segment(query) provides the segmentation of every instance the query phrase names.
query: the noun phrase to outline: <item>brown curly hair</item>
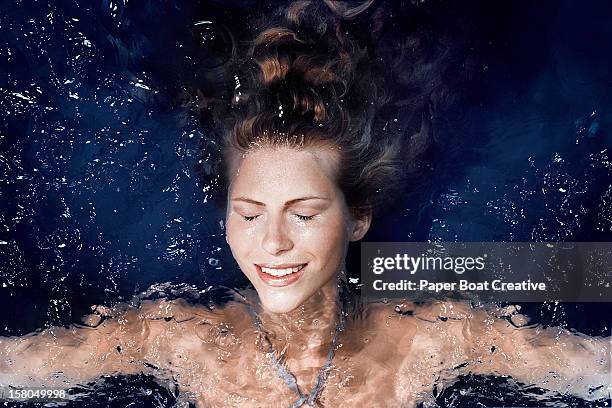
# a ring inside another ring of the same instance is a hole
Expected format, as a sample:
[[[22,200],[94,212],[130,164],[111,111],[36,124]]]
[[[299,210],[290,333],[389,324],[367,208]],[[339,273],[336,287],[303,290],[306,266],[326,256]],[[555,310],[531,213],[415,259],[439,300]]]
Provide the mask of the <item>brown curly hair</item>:
[[[393,130],[393,122],[397,122],[398,104],[392,105],[393,96],[385,86],[390,71],[396,70],[400,64],[387,61],[372,53],[372,49],[352,35],[349,25],[357,18],[368,18],[374,35],[381,25],[376,22],[383,9],[371,7],[373,0],[367,0],[357,7],[348,9],[345,2],[327,1],[298,1],[278,10],[275,16],[256,26],[257,33],[242,59],[230,70],[235,87],[230,103],[223,109],[217,109],[215,122],[223,136],[224,176],[225,184],[229,185],[229,159],[261,146],[288,146],[300,149],[315,146],[332,146],[340,152],[340,164],[336,180],[353,215],[357,218],[372,211],[375,215],[396,196],[407,176],[418,173],[421,168],[419,158],[427,149],[431,133],[427,116],[422,113],[429,108],[426,92],[411,91],[418,93],[419,105],[403,103],[415,118],[416,128]],[[400,49],[400,58],[405,60],[405,48],[418,49],[411,38]],[[424,81],[432,82],[432,76],[423,75]]]

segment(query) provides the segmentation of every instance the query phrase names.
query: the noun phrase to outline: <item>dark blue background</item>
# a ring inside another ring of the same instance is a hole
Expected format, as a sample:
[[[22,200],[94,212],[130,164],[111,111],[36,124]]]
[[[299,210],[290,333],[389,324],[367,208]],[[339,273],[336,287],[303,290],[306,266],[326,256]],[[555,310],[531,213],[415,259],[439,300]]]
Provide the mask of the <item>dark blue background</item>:
[[[229,55],[230,33],[237,42],[248,39],[247,16],[270,12],[274,5],[250,2],[85,1],[7,2],[0,11],[0,304],[0,333],[21,334],[49,325],[78,321],[92,304],[125,300],[156,282],[183,283],[201,288],[219,283],[231,286],[245,284],[225,244],[222,225],[223,213],[212,201],[219,190],[207,188],[194,170],[203,156],[204,170],[216,175],[219,153],[206,122],[197,120],[180,104],[181,89],[200,86],[208,96],[219,97],[225,93],[222,68]],[[366,241],[609,241],[612,228],[611,144],[612,104],[612,13],[606,1],[581,4],[571,1],[441,2],[394,2],[393,30],[398,33],[411,31],[410,20],[420,16],[431,22],[431,34],[439,30],[454,37],[469,60],[469,80],[453,92],[461,93],[461,103],[442,115],[431,157],[432,168],[420,184],[408,187],[388,216],[376,221]],[[595,335],[609,333],[610,305],[536,305],[525,305],[531,315],[545,323],[564,324]],[[356,247],[352,247],[348,266],[358,276]],[[214,22],[209,32],[193,24],[204,19]],[[466,67],[457,61],[457,76],[465,75]]]

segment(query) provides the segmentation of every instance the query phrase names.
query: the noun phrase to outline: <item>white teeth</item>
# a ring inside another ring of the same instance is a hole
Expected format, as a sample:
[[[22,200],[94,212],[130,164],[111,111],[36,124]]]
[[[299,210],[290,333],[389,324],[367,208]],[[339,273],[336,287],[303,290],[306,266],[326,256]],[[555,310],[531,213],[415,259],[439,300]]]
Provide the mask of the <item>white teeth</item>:
[[[261,267],[261,270],[266,273],[275,276],[279,277],[294,273],[300,270],[304,267],[304,265],[300,265],[292,268],[273,268]]]

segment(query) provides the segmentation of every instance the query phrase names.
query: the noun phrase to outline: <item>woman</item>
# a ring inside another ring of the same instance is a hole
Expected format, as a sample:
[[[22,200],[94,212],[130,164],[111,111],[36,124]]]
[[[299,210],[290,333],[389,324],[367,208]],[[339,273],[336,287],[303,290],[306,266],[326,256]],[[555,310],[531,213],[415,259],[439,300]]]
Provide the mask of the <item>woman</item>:
[[[332,406],[415,406],[417,402],[433,401],[433,388],[449,384],[459,375],[469,373],[511,376],[518,381],[592,400],[605,397],[609,373],[608,340],[583,336],[559,329],[517,328],[501,317],[510,312],[473,309],[465,303],[433,302],[424,305],[405,302],[393,308],[383,302],[363,306],[346,290],[345,258],[349,241],[360,241],[406,171],[402,163],[423,149],[427,126],[406,144],[386,133],[384,106],[388,98],[375,78],[380,78],[364,50],[356,46],[340,28],[339,18],[350,19],[366,8],[347,10],[330,1],[328,5],[338,17],[329,17],[318,3],[298,2],[288,8],[277,25],[262,31],[254,41],[248,62],[237,76],[231,118],[225,124],[226,238],[235,260],[254,288],[238,294],[222,307],[205,307],[179,299],[146,300],[134,305],[119,304],[112,309],[96,308],[83,327],[54,328],[19,338],[3,338],[0,343],[0,385],[66,387],[105,375],[145,373],[177,383],[183,400],[197,401],[198,406]]]

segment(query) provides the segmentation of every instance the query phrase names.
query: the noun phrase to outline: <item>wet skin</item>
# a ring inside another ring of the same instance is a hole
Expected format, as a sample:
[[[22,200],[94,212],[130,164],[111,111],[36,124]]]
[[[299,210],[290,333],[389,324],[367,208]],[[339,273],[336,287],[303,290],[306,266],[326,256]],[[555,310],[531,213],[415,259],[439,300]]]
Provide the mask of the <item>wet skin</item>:
[[[242,271],[252,283],[265,310],[274,313],[287,313],[308,302],[318,290],[331,285],[330,291],[335,290],[336,278],[343,265],[348,242],[361,239],[369,227],[370,217],[358,220],[352,218],[344,198],[335,181],[339,159],[336,151],[328,147],[312,147],[300,150],[288,147],[262,147],[232,161],[231,176],[226,219],[227,241]],[[258,269],[262,266],[303,266],[298,280],[282,287],[265,280]],[[326,304],[317,304],[317,308],[334,306],[333,302]]]
[[[231,160],[232,179],[228,193],[227,240],[236,261],[255,289],[214,310],[182,300],[145,301],[139,308],[120,305],[109,311],[99,310],[87,319],[93,327],[52,328],[39,334],[0,340],[0,384],[62,384],[62,380],[85,382],[105,374],[146,372],[179,383],[182,398],[197,401],[201,407],[234,406],[288,406],[298,398],[272,368],[262,334],[255,328],[246,303],[256,309],[273,348],[296,378],[302,392],[309,393],[326,358],[336,325],[337,277],[343,269],[348,241],[361,239],[369,227],[370,217],[354,219],[335,180],[339,158],[332,147],[299,149],[263,147]],[[568,391],[589,399],[600,398],[607,389],[588,394],[589,386],[606,384],[609,373],[609,339],[588,337],[557,328],[517,327],[502,317],[506,311],[475,309],[464,303],[434,302],[421,306],[406,302],[396,305],[373,303],[351,320],[340,334],[330,374],[318,400],[325,406],[414,406],[416,402],[431,399],[434,381],[443,386],[464,372],[512,376],[520,381],[555,390]],[[303,266],[299,271],[280,277],[277,269]],[[275,269],[265,276],[262,267]],[[52,374],[60,369],[63,373],[55,379]],[[109,315],[99,325],[100,315]]]
[[[524,327],[518,328],[501,318],[507,311],[475,309],[464,303],[438,302],[418,306],[406,301],[402,304],[371,304],[363,315],[350,322],[341,334],[328,381],[319,398],[323,406],[336,407],[371,406],[385,407],[390,406],[414,407],[418,401],[431,401],[434,382],[439,388],[464,373],[508,375],[522,382],[557,391],[567,392],[592,400],[605,397],[608,392],[610,338],[588,337],[557,328]],[[63,386],[91,381],[102,375],[146,373],[177,383],[181,392],[180,399],[194,401],[201,407],[243,406],[248,407],[287,407],[297,399],[273,369],[250,318],[244,301],[240,299],[213,310],[180,300],[144,301],[139,308],[118,305],[97,328],[56,328],[20,338],[4,338],[0,344],[0,384]],[[287,364],[296,376],[303,390],[309,390],[327,345],[310,344],[302,338],[282,339],[286,331],[270,323],[267,327],[281,349],[287,346]],[[307,331],[316,325],[312,317],[305,314],[301,326]],[[601,389],[590,394],[588,388],[603,384]],[[96,313],[88,319],[95,322],[99,317]],[[255,297],[255,293],[246,293],[248,299]]]

